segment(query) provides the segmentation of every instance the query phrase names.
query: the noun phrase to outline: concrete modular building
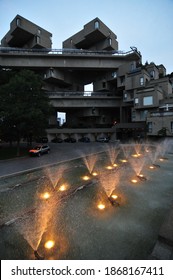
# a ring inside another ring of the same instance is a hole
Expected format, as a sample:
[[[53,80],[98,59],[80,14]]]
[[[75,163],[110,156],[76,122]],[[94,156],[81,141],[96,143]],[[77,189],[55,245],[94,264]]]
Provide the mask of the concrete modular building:
[[[96,140],[98,136],[109,136],[113,141],[117,138],[125,138],[149,135],[158,135],[164,124],[163,119],[167,122],[167,135],[172,135],[172,116],[173,102],[172,83],[170,77],[166,75],[166,68],[162,65],[157,66],[153,63],[143,65],[141,53],[135,47],[131,47],[131,51],[125,52],[118,50],[117,36],[98,18],[96,18],[85,25],[83,29],[63,42],[61,50],[51,49],[51,42],[52,34],[24,18],[18,14],[11,23],[10,30],[4,37],[1,42],[0,57],[0,64],[3,69],[7,68],[14,69],[30,69],[41,75],[44,82],[43,88],[46,91],[55,110],[54,114],[49,121],[48,136],[50,140],[56,136],[64,139],[69,136],[73,136],[77,139],[83,136],[89,136],[92,140]],[[62,128],[57,121],[57,112],[64,112],[66,115],[66,121]],[[169,116],[162,114],[162,120],[156,113],[161,111],[169,112]],[[84,90],[87,84],[93,84],[93,89],[88,92]],[[153,122],[157,122],[157,126],[153,126]],[[157,121],[152,117],[157,118]]]

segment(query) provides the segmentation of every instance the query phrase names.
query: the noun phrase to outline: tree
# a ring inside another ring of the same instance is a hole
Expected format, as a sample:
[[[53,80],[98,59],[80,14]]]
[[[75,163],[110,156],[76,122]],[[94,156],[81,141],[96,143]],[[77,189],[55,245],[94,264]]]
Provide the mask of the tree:
[[[42,89],[42,81],[40,76],[29,70],[22,70],[17,73],[13,76],[4,84],[0,86],[0,121],[1,131],[8,141],[16,140],[17,142],[18,151],[17,154],[19,155],[20,140],[24,137],[31,140],[33,136],[37,136],[42,135],[46,128],[48,124],[48,119],[51,111],[51,107],[49,103],[49,99],[45,92]]]

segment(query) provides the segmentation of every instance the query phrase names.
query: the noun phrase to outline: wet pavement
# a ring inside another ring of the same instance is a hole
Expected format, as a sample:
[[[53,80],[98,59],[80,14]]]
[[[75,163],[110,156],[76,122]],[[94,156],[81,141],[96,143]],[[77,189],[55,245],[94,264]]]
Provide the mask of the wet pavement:
[[[6,176],[12,174],[23,172],[23,171],[36,169],[45,166],[50,165],[69,160],[77,158],[82,156],[82,154],[88,154],[94,152],[92,151],[97,152],[104,151],[107,146],[107,144],[105,143],[101,143],[94,142],[90,143],[56,143],[58,144],[49,143],[51,150],[50,154],[46,154],[38,158],[39,157],[31,157],[27,156],[22,158],[17,158],[9,160],[4,160],[0,161],[0,177],[2,176]]]
[[[173,185],[172,177],[173,155],[169,153],[163,161],[156,160],[157,166],[153,169],[149,169],[148,162],[143,166],[142,171],[148,180],[133,184],[130,180],[134,175],[134,170],[130,164],[121,164],[120,172],[114,171],[108,171],[101,179],[102,183],[93,178],[91,183],[68,196],[63,200],[57,200],[56,194],[51,200],[39,205],[35,202],[35,198],[39,195],[40,189],[50,187],[50,183],[46,181],[44,176],[48,174],[53,182],[53,176],[49,173],[44,172],[44,168],[36,172],[26,173],[22,175],[1,179],[2,192],[0,194],[1,220],[6,217],[11,213],[11,216],[6,225],[0,228],[0,255],[1,259],[34,259],[34,249],[37,248],[41,256],[45,256],[46,259],[120,259],[173,259],[173,249],[167,243],[163,249],[163,242],[158,244],[159,236],[170,236],[172,229],[164,225],[166,218],[169,220],[169,214],[173,204]],[[119,176],[119,182],[116,191],[121,198],[120,206],[116,207],[112,206],[105,195],[106,184],[111,185],[116,180],[116,176]],[[64,179],[68,179],[72,184],[74,177],[76,178],[87,168],[78,160],[74,160],[68,165],[69,171],[61,174]],[[72,151],[73,144],[65,144],[66,154],[69,148],[69,154],[77,158],[78,154],[82,155],[81,148]],[[45,242],[50,239],[55,240],[55,247],[51,250],[46,250],[44,246]],[[83,153],[89,153],[93,152],[92,146],[81,143]],[[102,169],[107,161],[107,154],[99,154],[100,165],[103,164]],[[108,148],[103,144],[93,143],[98,146],[93,151],[99,152]],[[46,155],[41,158],[43,164],[54,164],[54,161],[48,162],[46,159],[50,155]],[[98,209],[97,204],[101,201],[105,203],[105,208],[103,211]],[[40,158],[32,158],[31,161],[35,162],[41,163]],[[119,155],[119,164],[123,155]],[[58,150],[55,156],[54,160],[58,156]],[[167,234],[165,228],[170,230]],[[41,166],[36,164],[34,168]],[[165,253],[168,246],[169,250]]]

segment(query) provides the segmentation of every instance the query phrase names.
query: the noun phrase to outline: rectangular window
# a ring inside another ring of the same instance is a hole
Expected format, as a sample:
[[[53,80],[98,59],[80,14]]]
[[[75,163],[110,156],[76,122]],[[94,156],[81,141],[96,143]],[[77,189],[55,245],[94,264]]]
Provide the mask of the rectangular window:
[[[147,124],[148,128],[148,132],[151,133],[152,133],[152,122],[148,122]]]
[[[106,88],[106,82],[103,82],[102,85],[103,88]]]
[[[130,66],[130,70],[133,71],[134,71],[135,67],[134,63],[133,62]]]
[[[128,99],[127,98],[127,93],[124,93],[124,100]]]
[[[18,18],[16,20],[16,25],[19,26],[21,25],[21,20],[22,19]]]
[[[110,38],[108,38],[108,44],[111,45],[112,43],[112,39]]]
[[[115,78],[117,77],[117,72],[112,72],[112,77]]]
[[[95,29],[99,29],[100,26],[99,21],[95,21],[94,25]]]
[[[171,121],[171,133],[173,133],[173,121]]]
[[[38,36],[36,36],[36,43],[39,44],[40,44],[40,37]]]
[[[134,102],[135,100],[135,105],[139,104],[139,98],[135,98],[135,99]]]
[[[143,100],[143,104],[144,106],[153,105],[153,96],[146,96],[148,97],[144,97]]]
[[[144,77],[140,77],[140,84],[141,86],[144,85]]]
[[[121,85],[124,85],[125,79],[125,78],[126,77],[122,76],[121,75],[120,80]]]
[[[146,110],[142,111],[140,111],[140,119],[141,121],[145,121],[147,116],[148,111]]]
[[[131,114],[132,120],[133,121],[135,121],[136,117],[136,111],[134,110],[132,110],[132,116]]]

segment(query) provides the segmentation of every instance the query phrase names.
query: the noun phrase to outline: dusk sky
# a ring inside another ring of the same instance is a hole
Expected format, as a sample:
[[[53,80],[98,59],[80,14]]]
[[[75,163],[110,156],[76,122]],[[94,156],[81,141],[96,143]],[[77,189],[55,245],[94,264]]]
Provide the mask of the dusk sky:
[[[10,23],[14,18],[18,14],[29,20],[53,34],[52,39],[53,43],[52,47],[58,49],[62,48],[62,42],[82,29],[85,24],[97,17],[102,21],[117,35],[117,39],[119,43],[119,50],[129,51],[131,46],[136,46],[142,55],[142,62],[153,62],[157,65],[162,64],[167,68],[167,74],[173,72],[173,0],[126,0],[122,1],[116,0],[57,0],[53,0],[49,1],[45,0],[0,0],[0,40],[10,30]]]

